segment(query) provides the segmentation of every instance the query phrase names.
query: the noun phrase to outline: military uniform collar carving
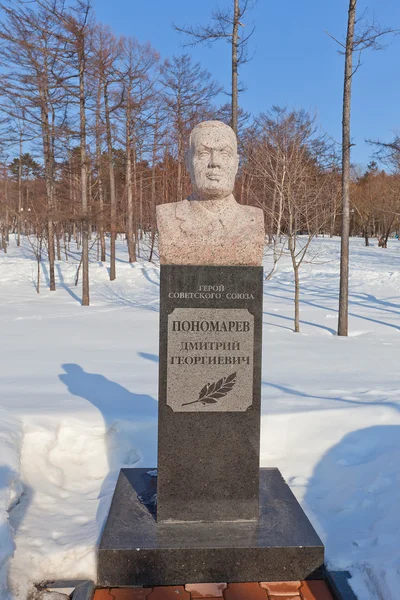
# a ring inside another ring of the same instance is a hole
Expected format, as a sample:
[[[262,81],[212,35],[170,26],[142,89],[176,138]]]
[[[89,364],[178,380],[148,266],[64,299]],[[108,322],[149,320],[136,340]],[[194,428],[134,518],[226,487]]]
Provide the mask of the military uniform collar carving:
[[[232,228],[236,223],[235,217],[240,205],[236,201],[232,194],[220,201],[221,203],[220,209],[216,212],[207,209],[206,205],[207,201],[201,202],[194,200],[187,200],[177,203],[175,212],[176,218],[182,221],[190,221],[194,227],[207,228],[212,230],[216,227],[221,226],[224,228]],[[192,222],[195,218],[196,224]],[[185,226],[183,229],[186,230]]]

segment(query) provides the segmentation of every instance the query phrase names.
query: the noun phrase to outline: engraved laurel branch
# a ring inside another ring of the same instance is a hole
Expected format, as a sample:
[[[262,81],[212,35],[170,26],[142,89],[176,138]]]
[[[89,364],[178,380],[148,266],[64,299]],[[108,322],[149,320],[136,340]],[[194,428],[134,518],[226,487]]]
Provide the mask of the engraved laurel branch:
[[[230,375],[222,378],[216,382],[212,383],[208,383],[201,389],[198,400],[197,400],[183,404],[181,405],[184,406],[191,405],[197,403],[201,403],[204,405],[217,403],[217,400],[227,395],[228,392],[232,390],[236,382],[236,371]]]

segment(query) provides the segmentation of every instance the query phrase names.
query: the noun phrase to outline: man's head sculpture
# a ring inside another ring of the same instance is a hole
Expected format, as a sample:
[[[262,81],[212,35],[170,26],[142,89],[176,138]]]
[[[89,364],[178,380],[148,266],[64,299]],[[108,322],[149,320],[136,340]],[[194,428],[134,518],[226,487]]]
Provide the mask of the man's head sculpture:
[[[190,174],[193,190],[192,199],[201,200],[224,198],[233,192],[235,179],[239,164],[236,135],[232,129],[221,121],[206,121],[195,126],[190,135],[189,146],[186,156],[187,168]]]
[[[191,177],[193,192],[188,199],[177,202],[158,205],[156,209],[159,238],[160,263],[165,264],[190,265],[261,265],[264,245],[264,219],[262,209],[252,206],[243,206],[237,203],[232,193],[239,164],[236,135],[230,127],[219,121],[205,121],[196,126],[191,133],[186,158],[187,167]]]

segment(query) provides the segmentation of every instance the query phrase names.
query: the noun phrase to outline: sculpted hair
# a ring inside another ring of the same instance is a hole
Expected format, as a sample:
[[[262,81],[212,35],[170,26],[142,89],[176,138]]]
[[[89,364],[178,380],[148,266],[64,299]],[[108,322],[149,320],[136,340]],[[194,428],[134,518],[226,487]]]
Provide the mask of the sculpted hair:
[[[215,120],[211,120],[209,121],[204,121],[196,125],[193,129],[190,134],[189,141],[189,150],[192,150],[193,138],[195,133],[202,130],[207,129],[217,128],[225,131],[231,138],[234,143],[236,151],[237,149],[237,139],[235,134],[232,128],[221,121]]]

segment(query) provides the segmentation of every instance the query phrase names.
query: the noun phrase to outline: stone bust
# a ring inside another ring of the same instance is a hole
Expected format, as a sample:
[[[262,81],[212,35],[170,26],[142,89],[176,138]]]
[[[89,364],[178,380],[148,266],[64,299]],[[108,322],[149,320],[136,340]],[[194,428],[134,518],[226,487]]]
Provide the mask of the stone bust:
[[[191,177],[193,192],[189,198],[182,201],[160,205],[156,207],[160,260],[160,264],[191,265],[237,265],[260,266],[262,260],[265,236],[263,211],[259,208],[238,204],[232,194],[239,163],[236,135],[232,129],[220,121],[206,121],[195,126],[190,135],[189,146],[185,161]]]

